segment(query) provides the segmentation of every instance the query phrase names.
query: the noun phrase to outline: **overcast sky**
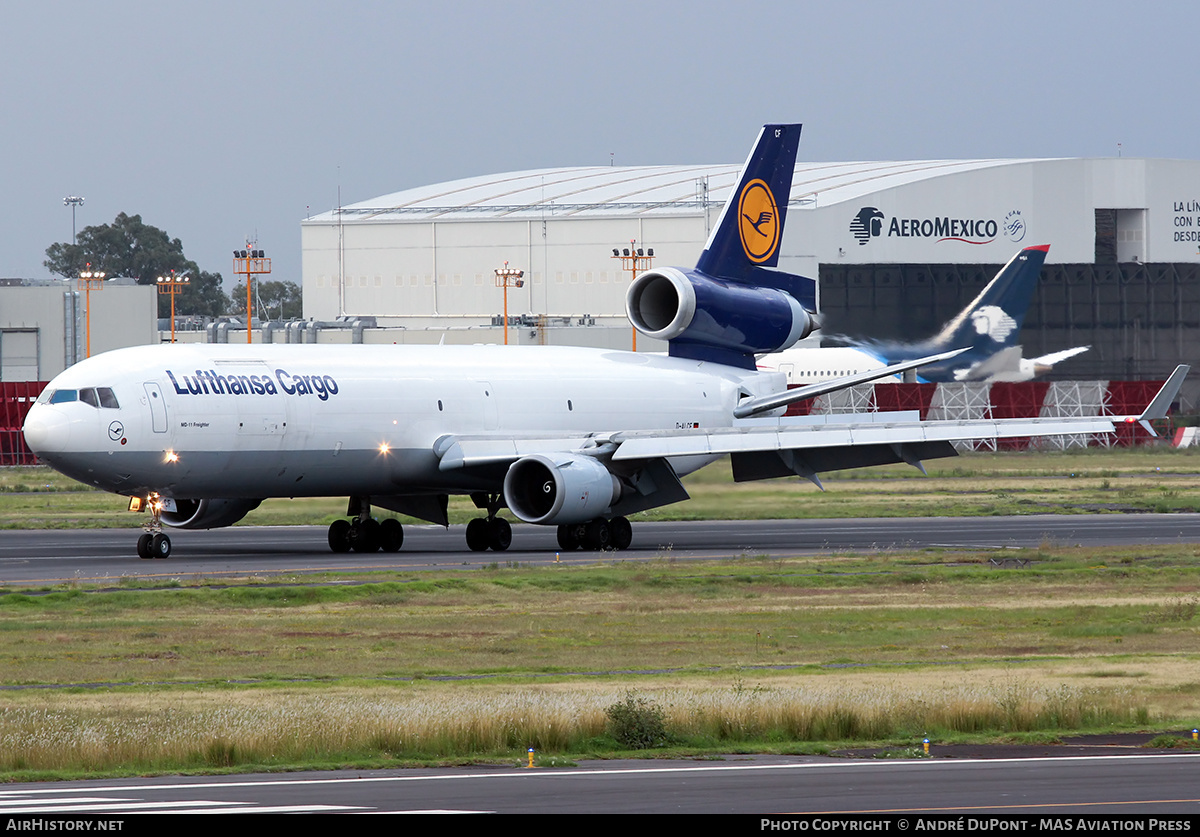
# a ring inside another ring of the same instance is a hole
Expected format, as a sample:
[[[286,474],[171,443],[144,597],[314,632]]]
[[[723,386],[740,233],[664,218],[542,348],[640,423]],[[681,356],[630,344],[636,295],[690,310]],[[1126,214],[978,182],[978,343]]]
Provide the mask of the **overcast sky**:
[[[0,38],[0,277],[49,277],[42,263],[49,244],[71,239],[71,213],[62,198],[79,194],[78,227],[109,222],[122,211],[181,238],[187,256],[230,279],[232,251],[252,236],[273,260],[274,278],[300,282],[300,220],[336,206],[339,184],[345,204],[458,177],[551,166],[654,164],[741,162],[764,121],[803,121],[802,160],[1116,156],[1189,158],[1200,158],[1200,3],[1058,2],[773,2],[613,0],[538,2],[332,2],[328,0],[168,2],[38,2],[4,3]]]

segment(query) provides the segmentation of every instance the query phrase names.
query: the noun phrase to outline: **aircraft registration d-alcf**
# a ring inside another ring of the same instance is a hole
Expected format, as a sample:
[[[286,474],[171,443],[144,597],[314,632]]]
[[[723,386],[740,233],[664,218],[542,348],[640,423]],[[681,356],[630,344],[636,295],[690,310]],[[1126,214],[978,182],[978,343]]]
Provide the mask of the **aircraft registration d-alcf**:
[[[850,345],[818,348],[793,348],[759,358],[758,367],[786,372],[789,383],[808,383],[836,378],[856,372],[883,368],[889,364],[962,348],[962,352],[944,361],[924,365],[916,377],[921,382],[1004,382],[1027,381],[1049,372],[1055,364],[1088,350],[1086,346],[1076,347],[1033,358],[1024,358],[1017,340],[1050,245],[1026,247],[1011,258],[972,302],[947,323],[937,335],[925,340],[907,343],[893,341],[851,340]]]
[[[399,521],[371,518],[375,506],[446,526],[449,494],[467,494],[485,513],[466,527],[471,550],[506,550],[513,535],[501,507],[527,523],[556,526],[561,548],[626,549],[634,536],[627,514],[688,499],[679,477],[730,454],[735,481],[797,475],[814,480],[823,471],[955,455],[953,440],[1111,432],[1115,422],[1163,416],[1187,369],[1180,368],[1140,416],[922,422],[916,412],[787,418],[787,404],[947,358],[943,353],[788,391],[782,373],[756,370],[755,355],[785,349],[812,331],[813,280],[776,270],[801,126],[766,125],[694,270],[658,268],[637,276],[627,291],[627,314],[640,332],[669,342],[669,355],[545,346],[169,345],[120,349],[85,360],[56,376],[29,411],[24,428],[26,442],[43,462],[82,482],[129,497],[131,508],[145,506],[151,515],[137,546],[139,557],[167,558],[172,544],[162,526],[197,530],[232,525],[269,497],[348,496],[348,517],[329,526],[328,541],[333,552],[399,550],[404,536]]]

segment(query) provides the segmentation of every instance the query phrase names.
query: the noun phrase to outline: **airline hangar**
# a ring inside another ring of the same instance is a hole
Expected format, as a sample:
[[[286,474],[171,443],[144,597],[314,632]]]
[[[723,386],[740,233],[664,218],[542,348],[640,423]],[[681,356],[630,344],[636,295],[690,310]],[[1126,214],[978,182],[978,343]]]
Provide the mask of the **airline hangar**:
[[[1178,362],[1195,363],[1200,337],[1200,161],[1123,158],[797,163],[781,249],[780,269],[816,278],[825,332],[908,339],[930,334],[968,303],[1013,254],[1032,243],[1052,246],[1021,337],[1027,357],[1085,344],[1093,349],[1056,367],[1055,378],[1162,379]],[[397,342],[498,342],[506,293],[512,341],[629,347],[631,336],[624,314],[624,296],[634,267],[693,266],[741,169],[733,165],[562,168],[505,173],[420,187],[345,206],[302,221],[304,314],[318,321],[374,316],[379,324],[404,327]],[[496,271],[506,266],[524,273],[505,290]],[[637,349],[663,350],[643,337]]]

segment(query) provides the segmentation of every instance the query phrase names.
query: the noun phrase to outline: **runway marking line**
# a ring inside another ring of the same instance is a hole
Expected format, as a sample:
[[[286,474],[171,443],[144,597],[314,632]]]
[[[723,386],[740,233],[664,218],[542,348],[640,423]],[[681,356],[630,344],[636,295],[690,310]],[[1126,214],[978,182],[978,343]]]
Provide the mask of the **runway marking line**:
[[[1199,754],[1174,754],[1067,756],[993,759],[941,759],[881,762],[876,760],[856,762],[850,761],[765,765],[743,764],[644,768],[582,769],[571,770],[551,769],[528,770],[503,768],[492,772],[478,772],[444,775],[414,775],[338,777],[315,779],[272,779],[264,781],[236,781],[131,785],[94,786],[80,789],[80,793],[122,793],[185,789],[249,788],[257,787],[438,781],[456,781],[476,779],[526,779],[590,776],[617,776],[684,773],[844,768],[915,769],[941,767],[957,769],[967,765],[1023,764],[1098,761],[1115,763],[1136,760],[1200,760]],[[0,791],[0,799],[41,794],[59,794],[70,793],[59,786],[43,790],[37,788]]]

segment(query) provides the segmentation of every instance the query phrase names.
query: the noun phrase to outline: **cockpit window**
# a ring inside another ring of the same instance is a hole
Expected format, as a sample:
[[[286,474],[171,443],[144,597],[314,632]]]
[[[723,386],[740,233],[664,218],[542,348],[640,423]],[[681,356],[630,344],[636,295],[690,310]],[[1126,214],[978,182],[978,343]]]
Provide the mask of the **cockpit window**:
[[[81,401],[95,408],[119,409],[119,403],[112,389],[108,387],[96,387],[96,388],[45,390],[38,396],[37,403],[42,404],[55,404]]]

